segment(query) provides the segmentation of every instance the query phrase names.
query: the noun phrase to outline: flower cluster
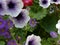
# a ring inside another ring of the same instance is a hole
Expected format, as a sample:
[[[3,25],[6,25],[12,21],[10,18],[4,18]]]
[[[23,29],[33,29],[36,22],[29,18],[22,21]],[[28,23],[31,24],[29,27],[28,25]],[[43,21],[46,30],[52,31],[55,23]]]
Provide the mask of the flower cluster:
[[[11,36],[9,30],[9,29],[13,27],[13,22],[9,19],[4,20],[3,17],[5,16],[0,16],[0,36],[4,36],[6,38],[11,38]]]
[[[20,28],[22,28],[26,25],[30,18],[28,15],[29,15],[29,12],[25,9],[23,9],[23,5],[24,7],[22,0],[16,0],[18,1],[12,0],[4,0],[0,1],[0,15],[8,15],[12,18],[14,18],[11,20],[15,20],[13,22],[15,25],[15,27]]]
[[[58,9],[60,11],[59,9],[60,7],[58,7],[58,4],[60,6],[60,0],[0,0],[0,37],[3,37],[2,39],[3,39],[4,42],[6,42],[6,44],[5,45],[22,45],[22,44],[19,43],[22,43],[24,41],[23,45],[49,45],[50,44],[51,45],[50,43],[52,42],[54,42],[54,41],[51,40],[54,40],[56,38],[59,39],[58,41],[57,40],[55,40],[55,43],[56,43],[56,41],[57,41],[58,44],[60,44],[59,42],[60,42],[60,39],[59,37],[58,34],[60,34],[60,20],[57,19],[55,19],[59,17],[60,18],[60,16],[57,15],[60,15],[60,14],[56,14],[60,12],[57,12]],[[57,33],[57,31],[55,30],[57,28],[58,29],[58,33]],[[47,41],[49,44],[46,43],[46,44],[45,43]],[[44,8],[48,8],[48,9],[44,9]],[[58,23],[56,24],[57,21],[58,20]],[[33,3],[35,3],[34,5]],[[29,6],[31,6],[30,8]],[[54,45],[53,43],[52,45]],[[37,5],[35,6],[35,5]],[[50,6],[50,5],[52,5]],[[42,8],[42,7],[44,7]],[[54,13],[52,14],[52,13]],[[53,14],[55,14],[53,15]],[[30,17],[32,17],[30,18]],[[35,27],[37,27],[35,28]],[[50,39],[52,39],[50,40]],[[21,40],[23,40],[21,41]],[[38,2],[39,1],[39,2]],[[39,6],[39,7],[38,7]],[[48,8],[49,7],[49,8]],[[51,15],[50,14],[51,14]],[[5,16],[6,16],[6,17]],[[56,27],[55,26],[56,26]],[[53,38],[54,38],[54,39]],[[43,44],[44,43],[44,44]]]

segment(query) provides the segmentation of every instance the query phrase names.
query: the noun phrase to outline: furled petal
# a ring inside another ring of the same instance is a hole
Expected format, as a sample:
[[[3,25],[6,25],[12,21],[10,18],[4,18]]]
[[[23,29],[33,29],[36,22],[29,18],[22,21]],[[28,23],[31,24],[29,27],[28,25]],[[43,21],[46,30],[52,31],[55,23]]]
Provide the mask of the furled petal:
[[[6,4],[7,12],[6,14],[11,16],[14,17],[18,16],[18,14],[22,11],[23,5],[23,4],[22,0],[6,0]]]
[[[52,38],[57,38],[58,37],[56,32],[52,31],[51,30],[50,35]]]

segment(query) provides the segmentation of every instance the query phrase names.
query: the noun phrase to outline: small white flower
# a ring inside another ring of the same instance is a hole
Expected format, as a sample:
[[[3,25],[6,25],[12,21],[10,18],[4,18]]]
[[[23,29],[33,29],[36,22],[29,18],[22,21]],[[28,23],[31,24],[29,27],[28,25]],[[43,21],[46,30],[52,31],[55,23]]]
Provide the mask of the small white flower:
[[[12,17],[12,19],[10,16],[10,18],[13,22],[14,23],[16,28],[23,28],[25,25],[26,27],[26,25],[30,19],[29,15],[29,11],[25,9],[22,9],[21,13],[16,17]]]
[[[6,14],[11,16],[14,17],[18,16],[18,14],[22,11],[23,5],[23,4],[22,0],[6,0],[6,8],[7,12],[6,10],[7,13]]]
[[[58,4],[60,4],[60,0],[51,0],[52,5],[53,3]]]
[[[27,38],[25,45],[41,45],[41,44],[40,41],[41,43],[41,38],[40,37],[33,34],[31,36],[30,34]]]
[[[48,8],[50,5],[50,0],[39,0],[39,5],[44,8]]]
[[[56,25],[57,30],[58,28],[58,34],[60,34],[60,21],[59,19],[57,24]]]

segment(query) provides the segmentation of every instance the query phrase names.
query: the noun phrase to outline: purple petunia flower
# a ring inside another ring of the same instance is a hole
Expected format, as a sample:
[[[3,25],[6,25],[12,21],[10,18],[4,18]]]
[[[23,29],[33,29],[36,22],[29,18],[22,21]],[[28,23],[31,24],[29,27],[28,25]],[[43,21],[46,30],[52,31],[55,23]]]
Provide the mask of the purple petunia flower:
[[[0,30],[0,36],[1,36],[5,35],[8,30],[9,29],[3,28],[1,29]]]
[[[36,19],[30,19],[29,24],[31,27],[35,27],[37,23]]]
[[[50,36],[53,38],[57,38],[57,33],[53,31],[51,33],[50,31]]]
[[[11,28],[13,27],[13,22],[9,19],[7,19],[6,22],[6,28],[10,29]]]
[[[7,43],[7,45],[17,45],[16,41],[14,40],[9,40]]]
[[[0,19],[0,29],[5,27],[6,23],[6,21],[1,18]]]
[[[12,18],[11,16],[10,18],[13,22],[15,26],[15,27],[19,28],[23,28],[25,25],[26,27],[26,25],[30,19],[28,11],[25,9],[23,9],[21,13],[16,17]]]
[[[11,38],[10,32],[7,31],[3,36],[5,37],[3,38]]]
[[[16,0],[18,1],[14,0],[6,0],[6,4],[7,12],[6,14],[11,16],[14,17],[18,16],[18,14],[22,11],[23,5],[23,4],[22,0]]]

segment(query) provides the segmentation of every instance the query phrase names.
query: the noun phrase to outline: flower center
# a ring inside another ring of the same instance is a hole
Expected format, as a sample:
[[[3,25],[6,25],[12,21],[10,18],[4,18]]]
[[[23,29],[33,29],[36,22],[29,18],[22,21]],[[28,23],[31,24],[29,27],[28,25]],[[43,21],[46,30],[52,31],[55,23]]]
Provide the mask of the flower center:
[[[6,30],[2,29],[2,33],[3,32]]]
[[[42,1],[43,4],[47,4],[47,1],[45,0]]]
[[[15,7],[15,3],[11,2],[8,3],[8,8],[10,9],[14,9]]]
[[[18,20],[24,19],[23,18],[23,13],[22,12],[16,17],[14,17]]]
[[[28,45],[35,45],[33,44],[34,40],[32,40],[28,42]]]
[[[8,21],[8,25],[10,26],[10,21]]]
[[[32,24],[35,24],[34,20],[33,22],[32,20]]]
[[[0,9],[2,9],[2,4],[0,4]]]
[[[11,45],[14,45],[14,42],[11,42]]]
[[[0,26],[2,23],[3,22],[0,22]]]
[[[57,2],[57,0],[52,0],[55,2]]]

